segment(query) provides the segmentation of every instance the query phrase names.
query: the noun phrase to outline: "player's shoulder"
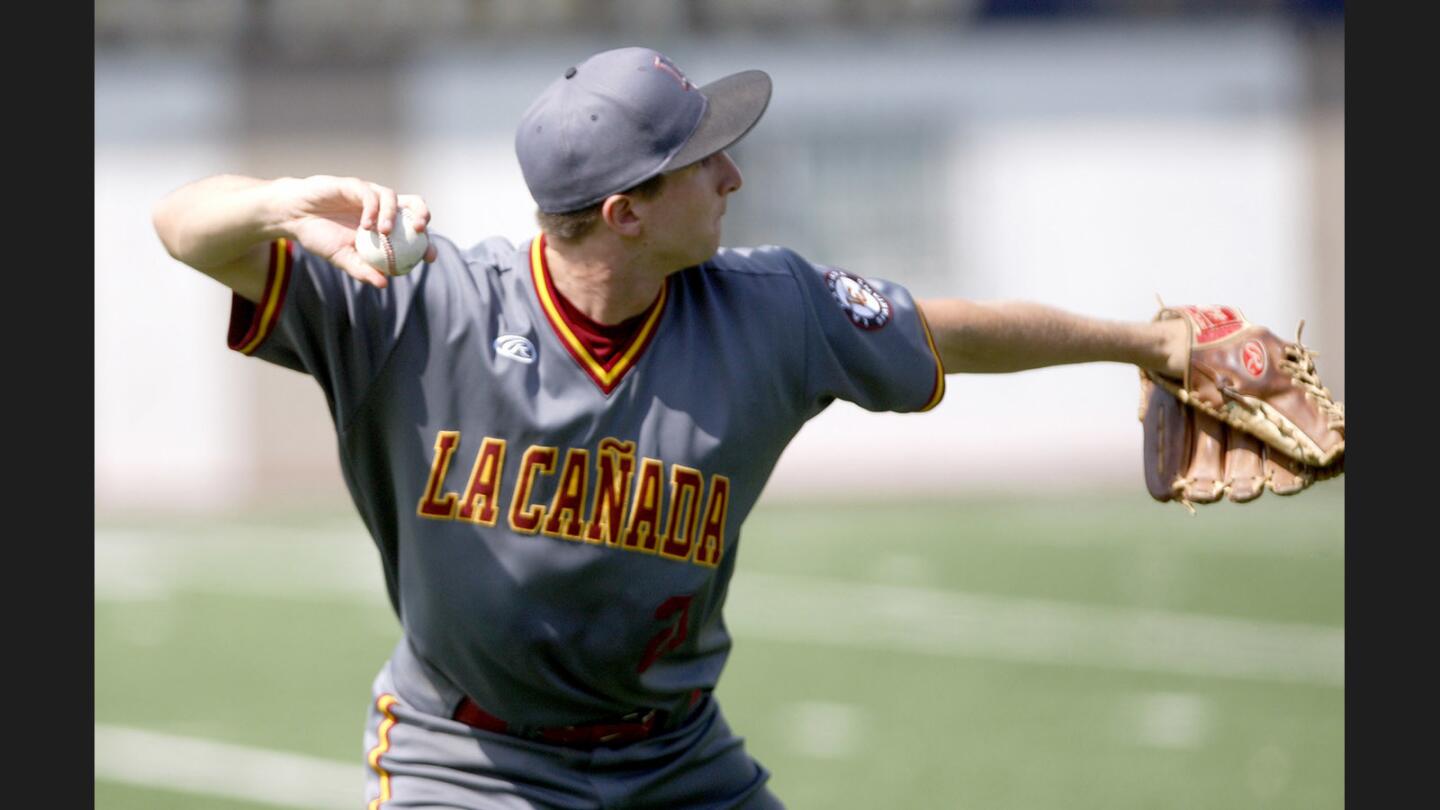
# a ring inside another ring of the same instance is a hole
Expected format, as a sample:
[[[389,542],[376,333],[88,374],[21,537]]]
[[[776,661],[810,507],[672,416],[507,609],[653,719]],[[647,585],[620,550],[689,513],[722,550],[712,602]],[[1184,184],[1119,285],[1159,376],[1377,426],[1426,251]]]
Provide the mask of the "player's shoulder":
[[[512,284],[507,280],[515,278],[514,269],[519,266],[523,246],[519,248],[502,236],[493,236],[465,246],[440,233],[431,233],[431,240],[437,252],[436,259],[402,280],[421,291],[429,309],[434,309],[444,302],[447,307],[454,307],[457,313],[476,309],[507,298]]]
[[[813,283],[817,273],[817,266],[791,248],[775,245],[761,245],[748,247],[723,247],[703,265],[708,277],[720,283],[738,286],[760,286],[773,291],[778,283],[793,292],[802,292]]]
[[[690,268],[680,275],[678,291],[688,300],[705,302],[705,306],[736,307],[743,311],[744,317],[753,321],[765,309],[782,318],[794,313],[801,300],[813,294],[806,289],[814,283],[805,281],[813,266],[794,250],[776,245],[761,245],[752,247],[724,247],[701,265]]]
[[[792,249],[775,245],[761,245],[748,247],[723,247],[706,263],[707,269],[724,274],[750,275],[759,276],[792,275],[799,269],[810,266],[809,262]]]
[[[520,265],[524,258],[522,251],[507,238],[502,236],[492,236],[466,246],[462,246],[443,234],[431,233],[431,240],[437,250],[437,258],[428,268],[446,277],[445,286],[457,283],[473,286],[491,284]]]
[[[437,250],[443,256],[448,253],[478,274],[507,272],[517,266],[524,258],[517,246],[504,236],[492,236],[481,240],[463,248],[443,236],[436,236]]]
[[[794,292],[807,296],[819,291],[827,284],[826,277],[831,268],[813,262],[791,248],[775,245],[762,245],[751,247],[723,247],[704,266],[709,276],[734,285],[761,285],[773,290],[777,282]]]

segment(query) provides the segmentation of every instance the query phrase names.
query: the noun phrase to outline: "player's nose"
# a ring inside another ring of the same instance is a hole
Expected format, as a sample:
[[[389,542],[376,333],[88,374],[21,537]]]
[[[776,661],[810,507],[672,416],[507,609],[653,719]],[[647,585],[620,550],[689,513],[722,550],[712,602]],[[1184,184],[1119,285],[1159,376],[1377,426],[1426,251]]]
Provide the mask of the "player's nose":
[[[720,191],[722,195],[729,194],[739,190],[743,184],[743,178],[738,166],[729,155],[727,151],[721,151],[720,156],[721,161],[720,168]]]

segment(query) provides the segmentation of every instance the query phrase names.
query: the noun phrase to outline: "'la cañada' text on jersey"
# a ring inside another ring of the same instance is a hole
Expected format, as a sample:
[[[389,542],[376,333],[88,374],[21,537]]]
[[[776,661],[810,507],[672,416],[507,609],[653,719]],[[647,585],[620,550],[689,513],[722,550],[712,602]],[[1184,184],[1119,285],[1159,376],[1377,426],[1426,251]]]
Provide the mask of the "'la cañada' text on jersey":
[[[814,264],[783,248],[723,249],[707,262],[671,275],[626,346],[599,361],[565,316],[545,265],[541,236],[517,248],[497,237],[462,251],[443,237],[434,237],[439,256],[381,290],[360,283],[291,241],[274,241],[266,290],[258,304],[234,297],[229,338],[231,348],[313,376],[323,389],[335,424],[344,479],[381,556],[388,593],[411,651],[454,689],[517,726],[570,724],[651,707],[671,711],[715,686],[732,644],[720,611],[736,561],[740,529],[785,446],[805,422],[839,397],[871,410],[918,411],[934,407],[944,394],[943,369],[911,294],[897,285]]]

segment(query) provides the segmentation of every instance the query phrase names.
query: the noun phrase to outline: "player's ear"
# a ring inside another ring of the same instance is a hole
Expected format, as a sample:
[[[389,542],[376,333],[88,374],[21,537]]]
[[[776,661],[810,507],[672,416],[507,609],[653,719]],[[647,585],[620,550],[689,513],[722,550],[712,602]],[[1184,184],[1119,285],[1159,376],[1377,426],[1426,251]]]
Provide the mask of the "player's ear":
[[[633,238],[639,236],[641,232],[641,219],[635,209],[631,198],[624,194],[615,194],[606,198],[601,207],[601,218],[609,228],[620,236]]]

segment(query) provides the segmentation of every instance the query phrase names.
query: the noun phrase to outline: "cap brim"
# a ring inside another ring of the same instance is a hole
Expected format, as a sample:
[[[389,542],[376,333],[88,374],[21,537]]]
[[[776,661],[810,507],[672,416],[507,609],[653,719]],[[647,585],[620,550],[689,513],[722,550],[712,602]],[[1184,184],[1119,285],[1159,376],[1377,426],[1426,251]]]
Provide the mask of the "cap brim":
[[[662,171],[674,171],[730,147],[746,135],[758,122],[767,108],[771,97],[772,83],[768,74],[760,70],[747,70],[723,78],[698,88],[707,98],[707,107],[694,133],[682,148],[662,167]]]

